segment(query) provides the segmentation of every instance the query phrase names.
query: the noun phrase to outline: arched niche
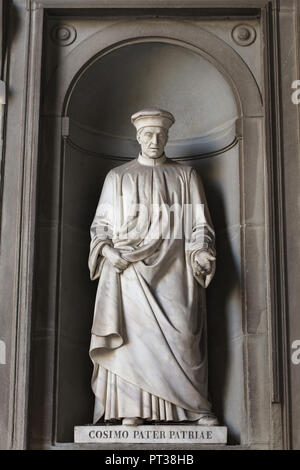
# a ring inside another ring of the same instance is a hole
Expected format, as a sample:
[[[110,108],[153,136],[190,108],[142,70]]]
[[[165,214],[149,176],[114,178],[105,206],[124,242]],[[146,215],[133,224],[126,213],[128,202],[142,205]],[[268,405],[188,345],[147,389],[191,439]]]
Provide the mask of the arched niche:
[[[86,351],[79,356],[78,351],[84,338],[87,345],[90,333],[89,322],[92,316],[94,296],[86,267],[89,243],[89,227],[96,207],[104,177],[111,168],[138,154],[134,129],[130,122],[130,115],[143,107],[156,106],[171,110],[176,117],[176,123],[170,132],[170,143],[167,149],[168,156],[177,158],[197,168],[203,179],[218,239],[217,248],[221,255],[227,253],[227,261],[219,263],[220,274],[208,293],[209,336],[212,340],[210,345],[211,369],[211,391],[224,389],[222,373],[225,368],[230,376],[244,376],[242,361],[234,366],[224,357],[222,367],[214,356],[215,346],[212,342],[220,327],[212,321],[214,317],[222,318],[223,332],[227,330],[219,347],[236,349],[237,344],[232,342],[232,336],[242,334],[242,305],[239,287],[240,243],[239,153],[235,127],[238,111],[234,93],[222,74],[206,58],[181,45],[147,40],[147,41],[124,45],[99,58],[86,68],[73,88],[65,114],[70,121],[69,135],[65,143],[63,183],[64,187],[63,196],[64,206],[62,218],[61,266],[60,351],[61,388],[58,400],[61,405],[61,437],[67,441],[65,415],[70,431],[76,420],[71,410],[66,414],[68,399],[72,392],[72,406],[77,397],[78,405],[82,398],[83,376],[79,373],[89,367],[89,358]],[[221,419],[230,424],[233,432],[238,442],[241,427],[240,416],[225,416],[217,402],[216,407]],[[74,372],[69,368],[75,354],[78,358],[78,383],[75,391],[71,380],[62,380],[71,373],[74,382]],[[219,400],[226,403],[234,393],[236,403],[242,403],[241,391],[232,386]],[[77,320],[70,323],[70,313]],[[216,297],[220,298],[220,302],[210,301]],[[221,286],[225,279],[227,288]],[[91,419],[87,412],[86,420]]]
[[[45,307],[55,329],[55,389],[56,441],[71,442],[74,425],[88,423],[92,418],[93,398],[90,388],[91,365],[88,351],[96,285],[90,282],[87,267],[89,244],[89,229],[107,171],[137,154],[133,128],[129,124],[130,114],[141,107],[152,105],[166,108],[174,113],[178,121],[170,134],[169,156],[198,169],[203,179],[217,236],[218,268],[216,277],[208,292],[209,359],[210,389],[215,410],[229,430],[230,442],[236,444],[247,441],[248,417],[246,413],[247,361],[245,334],[246,309],[245,294],[251,299],[243,274],[247,263],[247,222],[260,223],[264,220],[263,198],[262,106],[260,93],[251,72],[235,51],[213,34],[189,24],[145,21],[142,28],[135,22],[121,22],[91,36],[76,47],[48,81],[43,104],[44,124],[43,154],[41,158],[39,210],[41,225],[39,238],[40,248],[48,244],[57,257],[47,273],[47,253],[40,256],[37,271],[49,279],[59,273],[52,289],[43,289],[38,302],[41,312],[49,296],[55,296],[52,307]],[[251,189],[250,177],[257,174],[255,197],[245,200],[245,190]],[[63,144],[61,148],[60,118],[63,117]],[[263,404],[267,393],[263,391],[260,399]],[[147,81],[147,69],[152,79]],[[57,88],[57,76],[62,77]],[[114,94],[119,79],[121,84]],[[143,70],[138,69],[143,60]]]
[[[239,114],[245,116],[262,116],[262,97],[256,81],[249,68],[234,49],[214,34],[189,22],[161,20],[153,21],[143,20],[139,22],[131,20],[114,23],[88,37],[81,42],[68,54],[63,63],[57,66],[47,82],[47,90],[42,110],[47,114],[62,116],[68,105],[68,101],[72,94],[72,90],[88,66],[100,57],[110,53],[114,49],[131,42],[160,41],[165,41],[169,43],[176,43],[190,49],[193,49],[215,65],[230,85],[235,96]],[[60,87],[56,87],[58,76],[60,80]]]
[[[76,145],[92,152],[127,158],[137,155],[139,148],[135,134],[135,130],[130,121],[130,115],[139,109],[154,106],[170,110],[177,119],[170,132],[169,139],[166,151],[169,157],[185,157],[205,154],[219,151],[232,144],[236,136],[235,122],[238,116],[238,111],[232,90],[222,74],[207,60],[194,50],[172,42],[148,40],[144,42],[134,41],[111,51],[89,65],[74,87],[65,113],[70,121],[69,139]]]

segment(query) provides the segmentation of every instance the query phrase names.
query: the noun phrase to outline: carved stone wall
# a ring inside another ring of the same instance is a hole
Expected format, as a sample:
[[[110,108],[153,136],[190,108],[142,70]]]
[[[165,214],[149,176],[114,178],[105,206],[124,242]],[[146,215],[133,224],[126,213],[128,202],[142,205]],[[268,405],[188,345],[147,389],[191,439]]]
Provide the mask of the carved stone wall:
[[[158,105],[185,116],[174,128],[167,151],[171,157],[195,166],[202,175],[217,232],[218,266],[217,277],[208,292],[210,387],[213,402],[221,419],[229,427],[230,445],[234,448],[299,448],[297,404],[298,368],[290,360],[290,348],[300,330],[297,312],[297,225],[300,218],[295,205],[299,178],[297,154],[299,150],[298,109],[291,100],[291,82],[297,78],[298,45],[296,35],[297,17],[296,2],[287,0],[279,2],[213,0],[209,10],[201,0],[184,5],[170,1],[134,2],[135,11],[116,1],[107,9],[101,0],[90,0],[83,5],[79,0],[29,2],[14,0],[8,12],[9,23],[3,74],[9,97],[5,112],[5,145],[2,162],[1,251],[0,255],[1,351],[6,350],[5,362],[0,357],[1,415],[1,448],[57,448],[68,445],[72,448],[72,427],[91,420],[92,396],[89,387],[91,369],[87,353],[95,288],[89,281],[86,263],[90,224],[105,175],[109,169],[135,156],[136,150],[128,116],[143,105]]]

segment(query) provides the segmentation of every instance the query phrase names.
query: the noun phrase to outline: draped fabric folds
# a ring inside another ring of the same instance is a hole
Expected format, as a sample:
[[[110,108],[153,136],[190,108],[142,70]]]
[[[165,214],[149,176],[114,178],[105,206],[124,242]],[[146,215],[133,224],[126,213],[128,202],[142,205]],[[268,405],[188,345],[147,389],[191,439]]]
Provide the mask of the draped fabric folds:
[[[151,165],[140,155],[137,159],[111,170],[106,177],[91,230],[91,244],[89,260],[91,279],[99,279],[95,305],[90,352],[94,367],[92,387],[96,397],[94,423],[100,419],[119,419],[123,417],[139,417],[150,420],[174,421],[195,420],[202,412],[211,408],[207,395],[206,319],[204,291],[201,286],[207,286],[205,276],[193,276],[192,258],[198,250],[205,250],[214,254],[214,233],[210,219],[201,182],[197,173],[192,167],[181,165],[162,156]],[[102,248],[107,243],[118,249],[123,257],[131,264],[119,275],[108,260],[102,256]]]

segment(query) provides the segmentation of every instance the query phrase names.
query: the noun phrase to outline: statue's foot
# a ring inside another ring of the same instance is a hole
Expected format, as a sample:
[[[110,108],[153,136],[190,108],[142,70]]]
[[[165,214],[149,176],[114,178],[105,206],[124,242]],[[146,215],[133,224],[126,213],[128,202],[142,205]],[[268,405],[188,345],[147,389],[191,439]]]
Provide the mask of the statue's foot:
[[[142,424],[143,423],[143,419],[139,418],[135,417],[137,418],[123,418],[122,421],[122,425],[133,426],[137,426]]]
[[[204,414],[198,419],[197,424],[201,426],[218,426],[219,424],[218,420],[216,416],[212,414]]]

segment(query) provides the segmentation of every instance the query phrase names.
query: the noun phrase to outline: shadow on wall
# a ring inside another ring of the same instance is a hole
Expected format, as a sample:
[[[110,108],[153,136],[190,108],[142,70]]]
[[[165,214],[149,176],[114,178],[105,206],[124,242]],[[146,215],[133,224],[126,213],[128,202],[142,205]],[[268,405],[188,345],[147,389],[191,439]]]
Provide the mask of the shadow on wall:
[[[228,444],[241,444],[241,432],[244,418],[243,393],[243,342],[241,318],[240,260],[239,255],[239,228],[234,227],[230,229],[224,228],[216,231],[216,238],[217,260],[215,277],[207,290],[207,318],[208,340],[208,366],[209,394],[213,409],[219,420],[220,424],[228,426]],[[223,196],[220,192],[215,191],[213,195],[214,202],[218,205],[218,216],[225,217],[225,212]],[[213,224],[217,225],[213,211],[212,213]]]

